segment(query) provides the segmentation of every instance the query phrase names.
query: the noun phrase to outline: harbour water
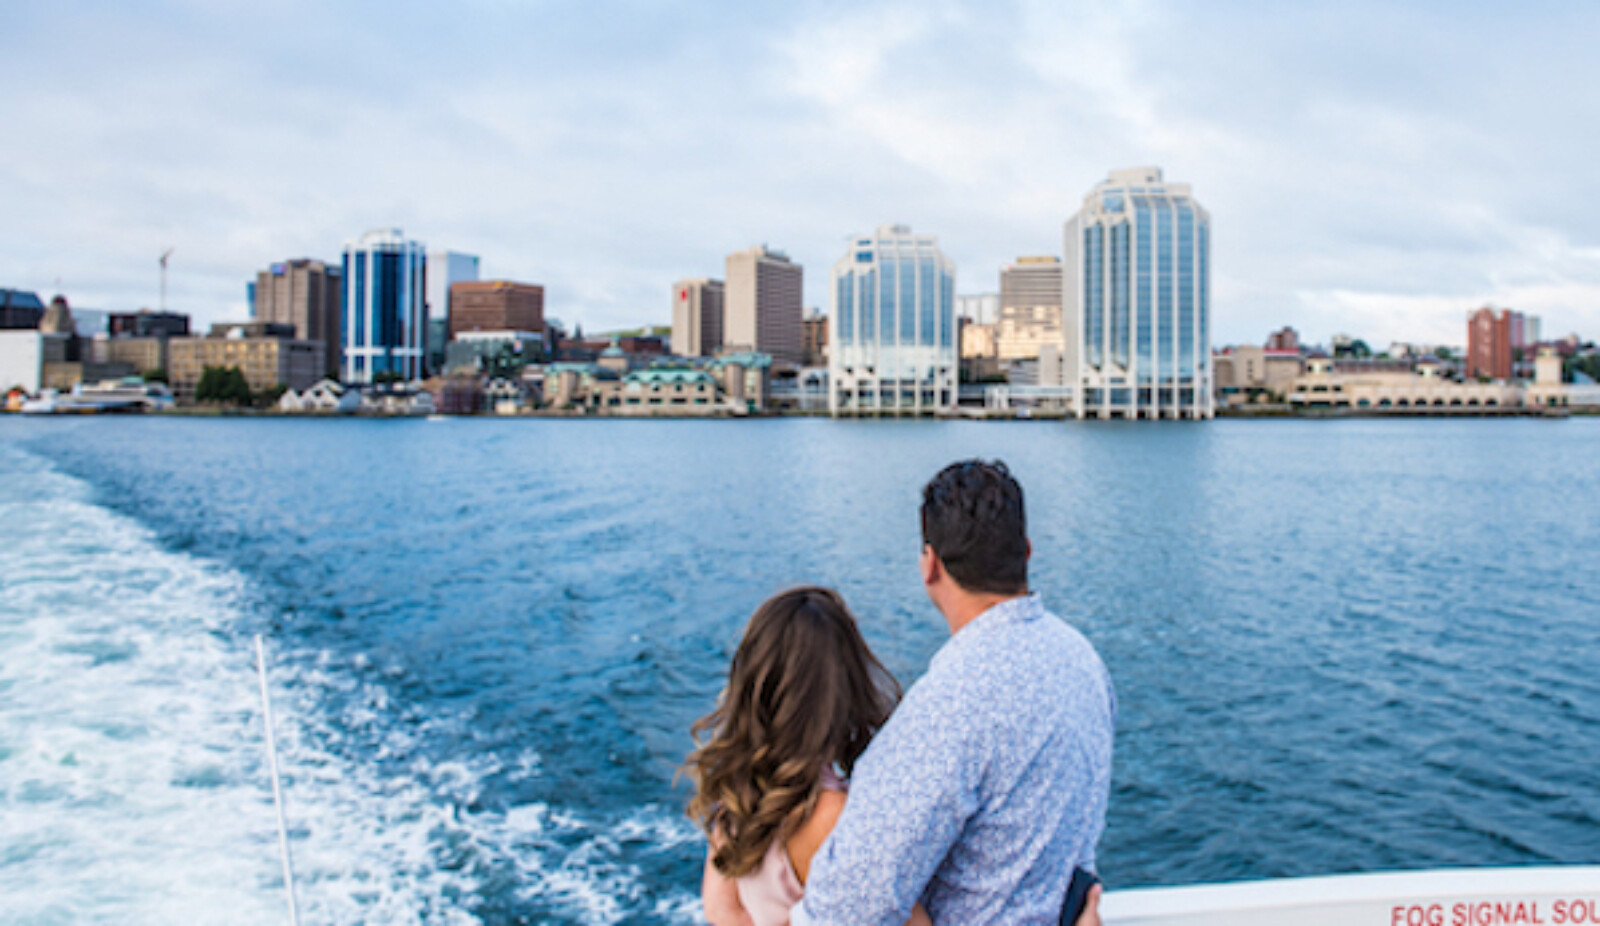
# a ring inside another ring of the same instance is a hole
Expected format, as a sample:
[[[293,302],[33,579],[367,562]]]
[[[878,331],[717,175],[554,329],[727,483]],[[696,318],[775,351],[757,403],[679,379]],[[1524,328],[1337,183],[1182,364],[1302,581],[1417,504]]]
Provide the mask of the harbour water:
[[[859,612],[868,639],[901,680],[913,681],[946,634],[916,581],[918,488],[944,462],[971,455],[1006,459],[1028,490],[1034,587],[1101,649],[1119,689],[1117,768],[1101,870],[1112,887],[1440,866],[1600,863],[1600,420],[1232,421],[1192,424],[755,421],[414,421],[144,418],[28,421],[0,421],[0,884],[8,923],[272,923],[284,915],[249,638],[266,633],[302,908],[306,923],[694,923],[701,848],[673,779],[693,720],[711,706],[744,620],[766,594],[801,581],[837,585]]]

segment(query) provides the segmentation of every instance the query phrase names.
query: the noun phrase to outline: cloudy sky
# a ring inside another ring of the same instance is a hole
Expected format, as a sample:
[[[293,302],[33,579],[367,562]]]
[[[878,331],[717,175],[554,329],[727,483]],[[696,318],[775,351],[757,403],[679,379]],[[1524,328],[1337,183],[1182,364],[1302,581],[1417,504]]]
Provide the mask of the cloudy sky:
[[[397,226],[429,246],[480,254],[485,275],[545,284],[549,314],[591,330],[670,320],[670,283],[685,276],[720,276],[727,252],[765,242],[806,265],[808,303],[826,309],[826,277],[849,235],[892,221],[935,235],[959,267],[960,292],[996,291],[999,266],[1019,255],[1059,253],[1062,223],[1110,168],[1151,164],[1188,183],[1214,218],[1215,332],[1219,343],[1255,342],[1286,322],[1314,341],[1348,331],[1381,346],[1394,339],[1463,342],[1466,310],[1489,301],[1542,315],[1547,336],[1574,330],[1600,338],[1600,4],[1593,2],[1286,3],[1248,2],[790,2],[785,4],[568,0],[459,0],[425,3],[84,2],[0,4],[7,61],[0,100],[0,285],[66,294],[78,306],[126,311],[158,301],[158,255],[172,246],[169,305],[206,322],[245,315],[245,282],[271,261],[304,255],[337,260],[343,242],[372,227]]]

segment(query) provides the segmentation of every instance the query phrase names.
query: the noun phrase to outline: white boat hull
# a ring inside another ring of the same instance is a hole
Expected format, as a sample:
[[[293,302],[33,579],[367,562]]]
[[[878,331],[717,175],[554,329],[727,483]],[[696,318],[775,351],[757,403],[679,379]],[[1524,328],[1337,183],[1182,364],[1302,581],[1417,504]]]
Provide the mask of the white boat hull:
[[[1136,889],[1107,892],[1099,910],[1106,926],[1346,926],[1353,923],[1380,926],[1563,926],[1600,923],[1600,867],[1568,866],[1417,871],[1318,877],[1180,887]]]

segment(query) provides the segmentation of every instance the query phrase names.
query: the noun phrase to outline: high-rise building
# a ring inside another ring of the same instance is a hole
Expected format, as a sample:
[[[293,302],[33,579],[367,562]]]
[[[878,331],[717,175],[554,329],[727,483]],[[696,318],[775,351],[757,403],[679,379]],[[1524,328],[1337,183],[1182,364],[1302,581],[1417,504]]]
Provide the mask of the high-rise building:
[[[675,354],[685,357],[713,356],[723,346],[724,326],[725,287],[723,281],[703,278],[682,280],[673,285],[672,349]]]
[[[761,246],[732,254],[727,258],[724,307],[723,346],[724,351],[755,351],[771,355],[775,360],[798,364],[803,360],[802,322],[803,318],[803,269],[783,253]]]
[[[1062,338],[1062,267],[1060,258],[1052,257],[1022,257],[1001,270],[1000,313],[996,339],[998,356],[1001,360],[1038,359],[1044,347],[1060,345]]]
[[[513,331],[540,333],[544,332],[544,290],[542,286],[499,280],[480,282],[458,282],[451,285],[449,297],[450,310],[448,330],[451,341],[464,332]]]
[[[802,365],[808,367],[818,367],[827,365],[828,331],[828,316],[814,309],[803,321],[803,348],[804,356]]]
[[[426,290],[427,314],[429,319],[446,319],[445,326],[428,326],[431,336],[426,342],[429,371],[441,370],[448,336],[434,341],[439,333],[456,331],[448,321],[452,312],[451,299],[452,286],[459,282],[474,282],[480,280],[480,260],[478,256],[446,250],[435,250],[427,254],[427,286]]]
[[[1514,377],[1514,364],[1526,346],[1525,329],[1525,318],[1521,313],[1506,309],[1497,311],[1487,306],[1469,314],[1466,374],[1469,378],[1485,377],[1492,379],[1508,380]]]
[[[829,355],[830,412],[835,415],[930,413],[955,407],[958,396],[958,371],[954,264],[939,250],[935,236],[915,235],[907,225],[880,226],[875,234],[852,237],[847,253],[833,268],[831,294],[832,307]]]
[[[344,293],[342,269],[319,260],[301,258],[272,264],[269,268],[258,273],[253,289],[252,319],[261,322],[293,325],[296,339],[320,343],[324,346],[325,375],[337,377],[341,368],[340,355],[343,340],[341,332]]]
[[[347,384],[368,384],[380,377],[402,377],[409,380],[424,376],[426,265],[423,244],[406,239],[400,229],[381,229],[368,232],[359,239],[345,244],[342,274],[344,282],[343,360],[342,379]]]
[[[1210,418],[1215,414],[1210,339],[1209,214],[1193,198],[1188,184],[1165,182],[1160,168],[1148,167],[1114,171],[1086,196],[1081,210],[1064,225],[1064,341],[1061,354],[1063,382],[1073,386],[1073,407],[1078,417],[1167,418]]]

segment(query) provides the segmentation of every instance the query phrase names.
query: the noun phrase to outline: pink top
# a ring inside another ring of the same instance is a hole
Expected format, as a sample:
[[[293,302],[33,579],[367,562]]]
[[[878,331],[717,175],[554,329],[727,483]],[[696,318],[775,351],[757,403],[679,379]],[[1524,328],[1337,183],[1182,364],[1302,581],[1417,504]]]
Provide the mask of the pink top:
[[[737,879],[736,884],[740,901],[755,926],[781,926],[788,923],[790,909],[802,899],[804,890],[785,847],[783,839],[773,839],[760,867],[750,874]],[[848,785],[829,765],[822,770],[821,787],[826,790],[844,792]]]

